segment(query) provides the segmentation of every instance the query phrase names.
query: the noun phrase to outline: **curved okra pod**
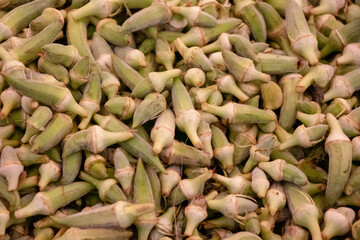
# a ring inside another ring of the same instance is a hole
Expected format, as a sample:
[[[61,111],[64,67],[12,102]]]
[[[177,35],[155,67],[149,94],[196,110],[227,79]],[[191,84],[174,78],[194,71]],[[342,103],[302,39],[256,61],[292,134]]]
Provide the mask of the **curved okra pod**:
[[[131,130],[123,132],[111,132],[107,131],[100,127],[95,125],[87,129],[80,131],[76,133],[66,141],[63,153],[63,158],[73,153],[81,150],[85,150],[90,151],[93,153],[98,153],[102,151],[107,147],[116,143],[120,142],[125,141],[133,137],[133,131]]]
[[[157,63],[162,64],[164,65],[167,70],[169,70],[173,69],[173,64],[175,60],[175,54],[169,43],[161,38],[157,38],[156,41],[155,45],[156,59]]]
[[[53,162],[55,161],[50,160],[49,162],[41,164],[40,168],[39,166],[40,179],[38,183],[38,184],[40,191],[43,191],[48,184],[52,182],[55,182],[59,180],[61,175],[61,165],[58,163]]]
[[[103,38],[110,43],[117,46],[127,46],[134,47],[135,45],[134,39],[132,34],[123,32],[121,28],[114,19],[105,18],[101,20],[96,20],[96,32],[98,32],[102,38]],[[93,22],[93,17],[89,19]]]
[[[83,57],[79,59],[70,70],[69,73],[70,79],[70,83],[71,87],[75,90],[79,88],[79,87],[87,82],[90,72],[90,67],[89,57]]]
[[[140,216],[148,212],[153,211],[154,207],[154,204],[147,203],[141,204],[135,204],[123,201],[118,201],[113,204],[106,206],[95,208],[85,211],[66,216],[58,216],[54,215],[50,217],[54,222],[63,226],[70,227],[88,228],[101,227],[116,227],[127,228]]]
[[[166,172],[160,161],[160,159],[152,154],[152,146],[145,139],[135,132],[133,138],[123,142],[120,142],[119,145],[125,150],[131,154],[136,157],[142,158],[145,162],[154,166],[158,168],[162,172]],[[130,128],[112,115],[104,116],[97,114],[95,114],[93,118],[96,123],[103,128],[108,131],[116,132],[129,130]]]
[[[48,59],[50,61],[55,64],[60,64],[66,67],[69,67],[75,64],[79,59],[79,54],[77,50],[74,46],[70,45],[65,46],[65,45],[60,44],[56,43],[50,43],[52,44],[47,44],[42,47],[42,51],[44,58]]]
[[[21,108],[27,113],[32,115],[37,108],[39,107],[39,103],[26,96],[22,96],[21,99]]]
[[[172,6],[171,8],[172,12],[183,16],[187,21],[187,22],[190,26],[211,27],[215,27],[217,23],[215,18],[211,15],[203,11],[202,10],[199,6],[186,7],[182,6]]]
[[[31,146],[27,144],[24,144],[20,146],[22,147],[16,149],[18,157],[21,162],[25,167],[30,166],[36,164],[40,164],[49,162],[50,158],[46,155],[42,155],[35,153],[31,151]]]
[[[68,71],[63,65],[59,64],[52,63],[51,61],[46,58],[42,57],[40,57],[38,61],[38,67],[41,72],[44,73],[51,75],[56,76],[56,80],[57,79],[65,84],[68,84],[70,80]]]
[[[63,186],[59,186],[46,192],[38,192],[28,205],[14,212],[15,218],[24,218],[40,214],[43,215],[48,215],[55,214],[56,210],[85,195],[90,191],[94,189],[93,185],[85,182],[75,182],[68,185]]]
[[[329,125],[330,129],[330,133],[326,140],[325,145],[325,150],[329,155],[329,163],[328,178],[325,196],[324,209],[332,207],[339,198],[345,186],[350,174],[352,158],[352,146],[351,142],[348,137],[344,134],[338,121],[332,114],[329,113],[326,115],[326,119]]]
[[[97,188],[100,199],[107,202],[114,203],[118,201],[125,201],[127,200],[125,195],[117,184],[117,180],[109,178],[104,180],[100,180],[95,178],[88,174],[82,171],[81,171],[79,175],[79,178],[93,185]]]
[[[332,66],[324,64],[320,64],[310,68],[309,72],[299,81],[296,87],[296,91],[300,93],[304,93],[308,87],[314,83],[316,83],[320,88],[326,87],[330,80],[333,78],[334,74],[334,69]]]
[[[205,197],[201,195],[199,195],[192,199],[191,201],[185,208],[184,213],[187,219],[187,224],[184,233],[185,236],[191,236],[200,223],[207,218],[208,215],[206,209],[207,204],[206,203]]]
[[[144,29],[148,27],[169,22],[172,16],[172,12],[166,1],[162,0],[155,0],[150,6],[143,9],[134,14],[130,17],[122,24],[121,29],[122,32],[133,32]]]
[[[71,130],[73,126],[73,122],[72,118],[65,114],[59,113],[55,113],[51,121],[47,124],[45,129],[39,134],[30,139],[30,143],[32,146],[31,151],[39,153],[44,152],[50,149],[58,144]]]

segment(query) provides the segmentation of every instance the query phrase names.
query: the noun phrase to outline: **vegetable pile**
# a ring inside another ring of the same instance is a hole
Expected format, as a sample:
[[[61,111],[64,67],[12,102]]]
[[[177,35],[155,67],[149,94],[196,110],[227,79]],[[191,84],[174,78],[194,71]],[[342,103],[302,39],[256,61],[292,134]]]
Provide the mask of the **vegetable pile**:
[[[190,240],[212,239],[243,240],[297,240],[360,239],[360,171],[360,109],[356,90],[360,90],[360,1],[329,0],[115,0],[0,0],[0,102],[0,239],[71,240],[89,239]]]

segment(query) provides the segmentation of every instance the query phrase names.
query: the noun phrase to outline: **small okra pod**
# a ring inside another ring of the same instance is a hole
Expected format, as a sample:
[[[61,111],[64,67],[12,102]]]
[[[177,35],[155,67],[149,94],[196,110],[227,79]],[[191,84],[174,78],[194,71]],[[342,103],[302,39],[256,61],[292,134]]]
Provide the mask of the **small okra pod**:
[[[133,132],[133,138],[119,143],[121,147],[132,155],[136,157],[141,157],[145,162],[154,166],[158,168],[162,172],[166,172],[160,161],[159,157],[153,155],[152,152],[153,146],[145,139],[138,134]],[[127,125],[123,123],[115,117],[111,115],[105,116],[100,115],[96,113],[93,118],[96,123],[103,128],[109,131],[116,132],[122,131],[126,131],[130,129]]]
[[[127,46],[128,47],[115,47],[114,50],[115,54],[124,60],[127,64],[133,68],[137,69],[138,68],[145,67],[146,65],[145,57],[144,53],[143,53],[137,49],[132,48]]]
[[[144,29],[148,27],[169,22],[172,16],[172,12],[166,1],[160,0],[156,0],[148,7],[144,8],[132,15],[124,22],[120,28],[121,32],[133,32]]]
[[[326,211],[324,215],[324,227],[321,234],[324,240],[328,240],[333,238],[337,236],[342,236],[346,234],[351,230],[352,222],[354,221],[355,217],[355,213],[353,209],[346,207],[340,207],[336,209],[332,208],[331,208]]]
[[[43,191],[48,184],[52,182],[55,182],[59,180],[61,176],[61,165],[51,160],[49,162],[41,164],[40,168],[39,166],[40,179],[38,183],[39,189],[40,187],[40,191]]]
[[[288,74],[283,76],[279,82],[279,86],[280,86],[283,92],[283,103],[280,110],[280,114],[278,119],[279,123],[280,126],[286,130],[289,130],[294,124],[296,120],[296,103],[300,95],[296,92],[296,87],[298,83],[302,78],[303,77],[299,74]]]
[[[105,103],[105,108],[111,113],[118,116],[120,119],[125,120],[132,118],[135,111],[136,105],[135,101],[132,98],[128,97],[115,96],[115,97],[109,100]]]
[[[188,92],[185,87],[182,83],[179,78],[175,78],[173,84],[172,89],[172,93],[173,109],[175,113],[176,119],[175,119],[177,127],[182,131],[184,131],[189,137],[194,146],[198,148],[202,148],[202,143],[198,136],[197,132],[201,119],[199,112],[195,110],[193,104],[191,100]]]
[[[156,227],[159,232],[166,234],[172,234],[173,232],[173,223],[175,219],[175,216],[177,208],[173,206],[167,209],[165,213],[158,217],[158,220],[156,224]]]
[[[360,108],[357,108],[353,110],[347,115],[341,116],[338,120],[341,127],[345,134],[349,137],[355,137],[359,135],[360,125],[359,127],[360,113]]]
[[[302,185],[303,190],[304,190],[311,196],[313,196],[324,191],[325,191],[326,187],[326,184],[322,183],[314,183],[308,182],[307,185],[303,186]]]
[[[54,76],[56,76],[56,80],[57,79],[65,84],[68,84],[70,80],[68,70],[63,65],[59,64],[52,63],[51,61],[46,58],[42,56],[42,57],[39,58],[38,63],[38,67],[41,72],[44,73]]]
[[[164,147],[166,147],[170,146],[174,139],[175,133],[175,117],[173,113],[170,109],[167,109],[159,116],[155,122],[155,124],[151,131],[150,136],[154,144],[153,147],[153,154],[158,155]]]
[[[135,220],[140,216],[148,212],[153,211],[154,207],[154,204],[147,203],[141,204],[135,204],[123,201],[120,200],[110,205],[95,208],[66,216],[59,216],[55,215],[49,216],[54,222],[63,226],[72,227],[77,227],[90,229],[96,227],[114,227],[127,228],[132,225]]]
[[[63,186],[59,186],[46,192],[38,192],[28,205],[22,208],[17,210],[14,214],[16,218],[24,218],[40,214],[43,215],[48,215],[55,214],[56,210],[85,195],[90,191],[94,189],[93,185],[85,182],[75,182],[68,185]]]
[[[260,85],[261,97],[263,101],[263,105],[265,109],[275,110],[281,107],[283,102],[283,95],[282,91],[280,87],[276,82],[270,81]]]
[[[199,224],[207,218],[208,214],[206,210],[207,205],[206,202],[205,198],[203,195],[199,195],[194,198],[193,198],[190,203],[186,206],[184,212],[187,219],[187,224],[184,233],[185,236],[191,236],[196,228],[197,228]]]
[[[100,75],[98,74],[91,74],[87,83],[83,91],[83,95],[81,101],[80,99],[79,105],[86,109],[87,113],[88,113],[86,117],[83,117],[81,121],[78,126],[80,130],[84,130],[88,125],[91,120],[93,115],[100,110],[100,103],[102,94],[101,91],[101,82]]]
[[[217,91],[217,89],[218,89],[216,85],[212,85],[204,88],[200,88],[194,87],[189,90],[189,94],[192,101],[196,109],[197,108],[198,108],[202,102],[205,102],[213,92]]]
[[[213,151],[214,156],[220,163],[222,168],[226,170],[228,173],[232,171],[234,165],[233,161],[234,149],[234,145],[230,143],[227,139],[226,135],[220,129],[214,125],[211,125],[212,135],[212,145],[214,150]]]
[[[123,190],[126,195],[129,195],[130,191],[131,191],[134,177],[135,173],[135,167],[131,166],[128,158],[126,154],[123,152],[124,150],[117,148],[113,156],[113,158],[115,169],[114,177],[121,185]]]
[[[310,9],[310,14],[316,15],[329,14],[337,15],[338,12],[343,8],[344,8],[346,1],[342,0],[333,0],[327,1],[321,0],[318,6],[314,7]]]
[[[153,195],[155,207],[155,212],[157,216],[163,212],[163,210],[161,204],[162,197],[161,194],[161,184],[160,179],[157,172],[158,172],[154,167],[150,166],[146,168],[146,172],[148,176],[150,182],[151,188]]]
[[[39,103],[26,96],[22,96],[21,99],[21,108],[27,113],[32,115],[37,108],[39,107]]]
[[[9,113],[13,110],[21,107],[21,96],[14,88],[10,87],[1,92],[0,99],[3,106],[2,107],[0,113],[0,120],[2,120],[7,117]]]
[[[126,46],[135,47],[135,43],[133,35],[129,33],[122,32],[121,27],[122,26],[117,25],[117,24],[116,20],[108,18],[105,18],[100,20],[96,19],[95,20],[94,22],[96,26],[96,32],[98,32],[102,38],[103,38],[110,43],[116,46],[121,46],[119,47]],[[94,18],[90,18],[90,19],[93,23]]]
[[[165,98],[162,94],[158,93],[149,93],[144,99],[136,108],[133,117],[133,121],[132,128],[134,128],[143,124],[152,119],[157,118],[160,114],[166,110],[167,103]]]
[[[177,186],[181,179],[180,171],[180,167],[177,165],[172,165],[167,168],[166,169],[166,174],[162,173],[159,176],[161,184],[161,190],[164,197],[168,197],[173,188]]]
[[[334,52],[339,52],[343,50],[345,46],[346,46],[351,43],[358,42],[360,38],[360,30],[359,32],[360,26],[360,19],[357,19],[345,25],[338,29],[333,29],[330,34],[327,41],[325,46],[321,49],[321,58],[325,58],[326,57],[330,54]]]
[[[196,47],[192,47],[188,48],[181,39],[182,38],[177,38],[173,43],[175,47],[180,54],[183,58],[185,63],[188,67],[194,67],[199,68],[206,72],[210,72],[214,70],[211,62],[201,49],[202,48]]]
[[[220,117],[225,121],[229,123],[268,123],[274,121],[275,119],[273,115],[265,111],[255,107],[248,105],[231,102],[227,103],[222,106],[217,106],[211,105],[205,102],[201,103],[201,110],[210,113]]]
[[[292,49],[308,60],[310,64],[314,65],[318,63],[319,52],[318,49],[318,44],[316,36],[311,33],[307,22],[303,12],[301,8],[295,0],[292,0],[287,3],[285,11],[285,15],[287,32],[291,45]]]
[[[212,140],[212,131],[210,125],[211,123],[218,122],[218,120],[213,114],[204,112],[203,111],[199,111],[200,115],[201,115],[201,119],[199,127],[197,131],[200,139],[203,145],[203,150],[207,152],[210,156],[211,158],[213,155],[213,150],[211,142]]]
[[[44,152],[50,149],[58,144],[71,130],[73,126],[73,122],[72,118],[65,114],[61,113],[56,113],[48,124],[47,124],[45,129],[39,134],[35,136],[30,139],[30,145],[32,145],[31,150],[33,152],[39,153]]]
[[[226,33],[222,33],[215,41],[209,44],[204,46],[201,48],[205,54],[207,54],[217,52],[224,50],[232,50],[232,45],[229,40],[229,37],[230,35]],[[232,35],[235,36],[237,35]],[[242,51],[242,48],[241,49]]]
[[[247,161],[244,167],[243,171],[244,173],[248,173],[261,162],[268,162],[270,159],[270,154],[272,150],[276,147],[275,144],[277,143],[275,134],[266,133],[261,135],[258,138],[258,143],[250,148],[250,156]]]
[[[217,24],[215,27],[209,28],[196,27],[192,27],[187,33],[180,37],[186,46],[197,46],[201,47],[206,45],[209,42],[217,39],[220,34],[233,30],[241,24],[242,22],[239,18],[230,18],[217,20]]]
[[[101,37],[99,33],[95,32],[94,33],[92,39],[89,43],[91,52],[96,61],[96,62],[100,67],[102,70],[111,72],[113,71],[111,58],[111,54],[113,54],[113,50],[112,49],[106,41],[106,40]]]
[[[339,65],[354,65],[359,66],[360,64],[359,58],[360,54],[360,44],[358,43],[351,43],[346,46],[345,47],[343,51],[342,56],[336,59],[336,64]]]
[[[24,144],[20,146],[22,147],[16,149],[18,157],[21,162],[25,167],[30,166],[36,164],[40,164],[49,162],[50,158],[46,155],[41,155],[37,153],[32,152],[31,150],[31,146],[27,144]]]
[[[81,85],[85,84],[88,80],[89,75],[90,71],[90,66],[89,57],[84,57],[80,59],[79,59],[70,70],[69,73],[70,79],[70,83],[71,87],[75,90],[79,88]]]
[[[175,60],[175,54],[168,42],[161,38],[157,38],[156,41],[155,45],[156,59],[157,63],[164,65],[167,70],[173,69],[173,64]]]
[[[81,20],[80,19],[88,17],[93,16],[100,18],[105,18],[110,16],[120,10],[121,10],[123,4],[122,1],[118,0],[90,0],[90,1],[81,7],[77,9],[75,9],[70,13],[74,19],[76,21]]]
[[[271,216],[275,216],[275,214],[286,206],[286,196],[284,192],[284,188],[282,184],[280,183],[273,183],[270,188],[267,192],[265,197],[263,201],[264,201],[265,206],[267,206],[269,210],[269,212]]]
[[[328,126],[324,124],[320,124],[306,128],[304,125],[301,125],[295,129],[294,133],[291,136],[291,137],[284,142],[279,146],[279,149],[282,150],[295,146],[300,146],[306,148],[312,147],[313,146],[322,141],[328,129]]]
[[[244,58],[239,56],[232,52],[227,50],[223,50],[222,53],[223,58],[228,69],[233,75],[236,79],[237,81],[246,83],[247,82],[256,80],[262,82],[269,82],[271,78],[270,75],[261,72],[255,69],[255,67],[253,61],[247,58]]]
[[[161,151],[161,157],[162,155],[164,161],[169,164],[182,164],[190,166],[210,166],[211,164],[211,156],[207,152],[203,151],[191,146],[187,145],[184,143],[174,140],[172,144],[168,147],[163,149],[162,153]]]
[[[339,198],[348,180],[350,174],[352,158],[352,146],[351,142],[348,137],[344,134],[338,121],[332,114],[328,113],[326,116],[326,119],[329,125],[330,129],[330,133],[327,138],[325,144],[325,150],[329,155],[329,165],[327,186],[325,196],[324,209],[327,209],[334,205]]]
[[[72,136],[70,138],[65,144],[63,154],[63,158],[73,153],[81,150],[85,150],[89,151],[93,153],[98,153],[102,151],[107,147],[113,144],[120,142],[125,141],[133,137],[133,130],[130,130],[122,132],[113,132],[107,131],[100,127],[95,125],[87,129],[80,131],[76,133]]]
[[[52,44],[47,44],[42,47],[42,50],[44,57],[50,61],[55,64],[60,64],[66,67],[68,67],[72,66],[78,61],[80,57],[78,52],[76,48],[75,47],[71,45],[67,45],[67,46],[61,44],[55,43],[50,43]]]
[[[307,177],[309,181],[316,183],[326,183],[328,178],[327,173],[327,172],[312,162],[307,158],[304,159],[299,161],[299,168]]]
[[[232,142],[234,145],[234,164],[237,165],[239,164],[249,156],[251,146],[256,144],[257,143],[256,138],[258,131],[258,126],[254,125],[248,130],[243,132],[239,132],[236,136],[235,138]]]
[[[4,204],[0,201],[0,236],[2,236],[4,235],[6,231],[7,225],[10,219],[10,213],[9,211]]]
[[[230,177],[225,177],[221,175],[215,173],[212,177],[215,181],[219,182],[221,185],[225,186],[230,194],[244,194],[250,186],[250,182],[244,178],[245,177],[239,175]]]
[[[324,64],[320,64],[310,68],[309,72],[299,81],[296,87],[296,91],[300,93],[304,93],[308,87],[314,83],[316,83],[319,87],[323,88],[326,87],[330,80],[333,78],[334,74],[334,69],[332,66]]]
[[[116,55],[112,53],[111,58],[113,66],[113,67],[116,73],[120,78],[124,84],[132,90],[140,83],[145,80],[136,70],[129,66],[126,62]]]
[[[321,232],[318,220],[319,214],[318,210],[312,198],[298,186],[292,183],[284,183],[284,187],[287,199],[287,203],[292,215],[292,221],[297,225],[307,228],[311,234],[312,240],[322,240]]]
[[[329,113],[333,114],[336,118],[338,118],[342,115],[347,114],[349,114],[352,109],[358,102],[356,97],[355,96],[348,99],[340,98],[335,98],[329,105],[324,108],[322,112],[325,114]]]
[[[309,127],[317,125],[322,124],[324,123],[326,118],[325,114],[321,113],[309,114],[298,111],[296,115],[296,119],[303,123],[306,126],[304,127]]]
[[[80,229],[82,228],[64,228],[65,232],[60,236],[62,237],[57,237],[55,236],[56,239],[62,240],[81,239],[86,239],[93,240],[101,238],[105,238],[109,240],[124,239],[128,239],[132,237],[133,233],[133,232],[126,230],[120,229],[98,228]]]
[[[325,91],[323,102],[326,102],[332,99],[339,97],[346,98],[350,98],[356,90],[360,87],[359,84],[359,75],[360,69],[356,69],[343,75],[337,75],[332,79],[330,88],[326,93]]]
[[[187,21],[188,25],[193,26],[198,26],[206,28],[211,27],[215,27],[217,24],[216,18],[208,13],[204,12],[199,6],[193,6],[189,7],[181,6],[172,6],[171,9],[173,13],[179,14],[183,16]]]
[[[223,102],[223,96],[221,92],[217,90],[218,91],[213,92],[209,97],[207,101],[207,103],[212,104],[210,105],[220,106]]]
[[[255,62],[259,62],[259,60],[256,54],[252,44],[247,38],[239,34],[230,34],[226,35],[228,39],[228,43],[234,47],[237,54],[245,58],[249,58],[253,61]],[[231,51],[231,47],[230,49],[223,48],[221,45],[221,49],[218,51],[227,50]]]
[[[250,27],[252,35],[257,42],[265,42],[267,37],[266,25],[265,22],[264,18],[255,5],[255,2],[250,0],[235,0],[234,3],[235,9],[234,7],[234,12],[235,16],[239,17],[244,20],[245,23]]]
[[[258,207],[256,203],[249,197],[240,195],[241,196],[233,195],[235,194],[230,194],[222,198],[212,200],[208,200],[207,203],[209,209],[217,211],[221,213],[225,216],[236,220],[240,220],[244,217],[238,216],[241,215],[255,211]]]
[[[192,179],[182,179],[179,183],[179,187],[182,193],[188,200],[192,200],[196,195],[201,194],[203,193],[205,182],[212,178],[213,173],[211,170],[207,170],[207,171],[197,177],[196,177]]]
[[[104,70],[101,74],[101,88],[109,100],[116,97],[120,87],[120,83],[118,79],[112,73],[105,71]]]
[[[141,159],[139,159],[137,165],[134,181],[134,202],[137,204],[149,204],[154,205],[154,198],[150,181],[145,169],[144,165]],[[151,211],[149,211],[145,214],[138,217],[134,223],[137,229],[138,235],[138,240],[146,240],[157,221],[155,210],[155,206]]]
[[[104,157],[100,155],[96,154],[90,154],[92,153],[86,151],[85,154],[86,159],[85,160],[84,167],[84,171],[91,176],[97,179],[106,179],[108,176],[109,178],[108,173],[106,167],[105,168],[106,161]],[[79,173],[79,169],[75,169],[78,170],[75,172]],[[69,157],[73,156],[72,155],[72,154],[68,156]],[[113,180],[112,178],[112,182],[114,182]],[[113,178],[113,176],[110,177]]]
[[[241,102],[245,102],[245,101],[249,100],[249,97],[236,85],[235,80],[231,75],[226,75],[226,76],[216,79],[217,87],[218,88],[220,92],[225,93],[231,94],[238,98]]]
[[[117,180],[110,178],[102,180],[97,179],[86,173],[82,171],[81,171],[79,175],[79,178],[93,185],[97,188],[100,199],[107,202],[114,203],[118,201],[125,201],[127,200],[125,195],[117,184]]]
[[[15,149],[9,146],[5,146],[1,153],[0,164],[0,174],[6,178],[8,185],[8,191],[16,190],[18,185],[19,179],[20,174],[24,171],[24,167],[21,162],[20,162],[16,152]]]
[[[256,167],[252,172],[251,189],[256,193],[259,198],[264,198],[270,186],[270,182],[268,180],[264,171],[258,167]]]

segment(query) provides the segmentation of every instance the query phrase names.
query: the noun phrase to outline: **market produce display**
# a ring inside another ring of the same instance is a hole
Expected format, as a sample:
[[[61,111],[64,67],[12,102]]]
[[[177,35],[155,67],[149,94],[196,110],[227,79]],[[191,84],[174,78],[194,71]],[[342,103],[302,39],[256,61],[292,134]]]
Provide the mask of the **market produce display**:
[[[299,240],[360,239],[360,109],[357,91],[360,87],[360,0],[328,0],[0,0],[0,240],[109,240],[113,239],[166,240]]]

